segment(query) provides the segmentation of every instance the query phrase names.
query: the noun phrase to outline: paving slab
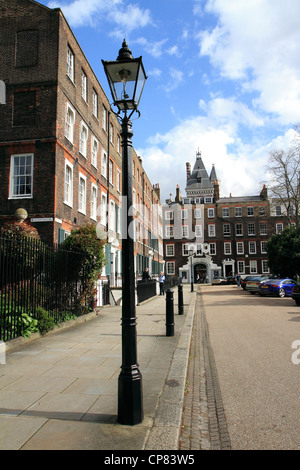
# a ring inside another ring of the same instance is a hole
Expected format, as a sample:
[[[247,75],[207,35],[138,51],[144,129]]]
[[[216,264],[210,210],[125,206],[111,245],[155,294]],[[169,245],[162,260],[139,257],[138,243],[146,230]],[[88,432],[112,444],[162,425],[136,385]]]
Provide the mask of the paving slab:
[[[137,323],[137,356],[142,378],[144,419],[140,424],[133,426],[120,425],[117,421],[118,408],[118,380],[121,364],[121,306],[111,306],[102,308],[88,315],[85,322],[80,318],[78,323],[72,321],[68,328],[65,324],[44,336],[35,335],[27,340],[19,340],[13,345],[11,341],[6,352],[6,364],[0,364],[0,449],[61,450],[129,450],[164,449],[166,445],[171,449],[178,448],[181,414],[195,304],[195,293],[190,292],[190,286],[184,286],[184,315],[178,315],[177,288],[174,288],[174,306],[175,334],[171,337],[166,337],[166,296],[157,296],[136,307]]]

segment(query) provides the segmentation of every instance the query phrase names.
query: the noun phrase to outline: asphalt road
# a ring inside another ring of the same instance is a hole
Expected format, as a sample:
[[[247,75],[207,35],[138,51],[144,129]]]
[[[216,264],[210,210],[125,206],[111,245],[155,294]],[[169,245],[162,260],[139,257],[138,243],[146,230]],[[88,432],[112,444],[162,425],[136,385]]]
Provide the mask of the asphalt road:
[[[214,355],[232,449],[241,450],[300,450],[300,309],[291,298],[263,297],[252,295],[235,286],[219,286],[201,285],[202,302],[206,316],[211,344]]]

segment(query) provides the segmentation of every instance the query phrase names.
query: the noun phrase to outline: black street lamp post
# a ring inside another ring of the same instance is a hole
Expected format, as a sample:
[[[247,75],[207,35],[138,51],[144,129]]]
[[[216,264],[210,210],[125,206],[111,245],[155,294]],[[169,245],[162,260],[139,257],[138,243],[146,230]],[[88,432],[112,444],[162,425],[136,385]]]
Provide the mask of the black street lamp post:
[[[189,254],[191,267],[190,271],[191,281],[191,292],[195,291],[194,290],[193,277],[193,269],[192,260],[194,256],[194,248],[190,248],[189,250]]]
[[[139,114],[138,106],[147,77],[142,62],[142,56],[134,60],[125,40],[116,61],[102,61],[113,98],[114,104],[118,109],[117,117],[121,120],[122,129],[121,133],[122,143],[122,264],[122,361],[121,370],[118,381],[118,420],[119,424],[132,425],[139,424],[143,419],[143,409],[142,378],[137,361],[136,322],[135,289],[134,256],[134,243],[132,231],[133,212],[131,208],[132,204],[132,144],[131,139],[133,135],[130,118],[135,111]]]

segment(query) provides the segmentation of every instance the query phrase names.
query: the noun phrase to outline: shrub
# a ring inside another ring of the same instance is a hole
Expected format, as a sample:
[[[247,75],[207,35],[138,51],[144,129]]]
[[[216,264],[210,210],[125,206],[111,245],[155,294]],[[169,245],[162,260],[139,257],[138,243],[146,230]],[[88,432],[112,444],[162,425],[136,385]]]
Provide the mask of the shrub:
[[[53,319],[49,314],[47,311],[40,307],[36,309],[36,316],[38,328],[39,331],[42,335],[53,329],[55,327],[55,323]]]
[[[85,224],[77,229],[73,229],[71,233],[62,244],[61,248],[71,251],[81,253],[82,256],[77,256],[77,266],[74,265],[74,273],[75,277],[79,271],[84,270],[86,278],[86,284],[79,300],[78,307],[83,312],[86,308],[86,303],[93,300],[95,291],[94,290],[94,286],[96,281],[99,277],[101,271],[105,263],[105,255],[104,251],[105,241],[98,238],[96,228],[96,226],[92,224]]]

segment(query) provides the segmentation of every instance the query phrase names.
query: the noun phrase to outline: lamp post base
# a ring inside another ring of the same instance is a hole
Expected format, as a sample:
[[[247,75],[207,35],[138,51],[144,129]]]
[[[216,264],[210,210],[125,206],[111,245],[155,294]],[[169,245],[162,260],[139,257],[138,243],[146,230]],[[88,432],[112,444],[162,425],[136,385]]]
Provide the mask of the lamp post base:
[[[143,407],[142,384],[142,376],[137,366],[135,366],[128,372],[121,371],[118,381],[118,423],[125,425],[135,425],[141,423],[143,420]]]

